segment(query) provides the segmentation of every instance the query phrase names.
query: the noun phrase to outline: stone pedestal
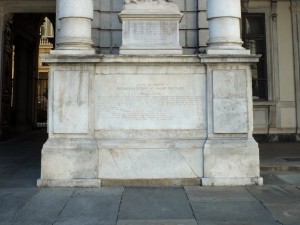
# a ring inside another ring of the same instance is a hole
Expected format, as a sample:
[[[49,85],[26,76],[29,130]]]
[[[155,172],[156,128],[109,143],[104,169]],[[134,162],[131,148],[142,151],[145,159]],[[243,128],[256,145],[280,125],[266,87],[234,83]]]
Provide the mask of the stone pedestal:
[[[139,4],[125,4],[123,11],[119,14],[119,18],[122,24],[122,45],[120,48],[120,54],[141,55],[167,55],[182,54],[182,48],[179,43],[179,23],[184,15],[178,10],[178,7],[173,3],[169,3],[162,1],[150,1]],[[163,2],[165,3],[158,3]]]
[[[42,168],[39,186],[70,186],[93,187],[117,185],[134,186],[164,186],[201,185],[201,179],[204,186],[261,184],[262,180],[259,175],[259,157],[257,144],[252,137],[252,105],[250,64],[258,61],[256,56],[238,56],[234,57],[214,56],[121,56],[117,55],[81,56],[60,56],[50,55],[44,61],[51,65],[49,77],[49,139],[45,144],[42,151]]]
[[[94,187],[115,185],[122,186],[152,186],[199,185],[210,186],[263,184],[259,172],[259,159],[258,146],[252,137],[253,117],[250,64],[258,61],[258,57],[249,55],[249,51],[242,49],[239,30],[240,8],[240,0],[208,0],[208,15],[210,27],[210,37],[207,55],[182,56],[182,50],[179,44],[179,25],[182,15],[175,4],[164,1],[127,1],[119,16],[123,26],[123,40],[119,55],[88,55],[93,52],[91,46],[89,28],[92,16],[92,1],[72,0],[60,0],[58,9],[61,29],[58,39],[58,50],[45,58],[44,62],[50,64],[48,104],[48,125],[49,139],[45,144],[42,151],[42,161],[41,178],[38,182],[38,186],[69,186]],[[72,37],[71,28],[76,25],[80,27]]]
[[[258,145],[252,137],[253,125],[252,82],[250,64],[258,61],[258,57],[249,55],[239,56],[226,56],[222,55],[206,56],[202,55],[201,61],[207,65],[207,118],[208,127],[207,132],[208,136],[204,148],[204,176],[202,179],[202,186],[209,186],[245,185],[256,184],[262,184],[264,180],[260,177],[259,164],[259,152]]]
[[[39,186],[105,186],[116,185],[139,186],[157,186],[200,185],[200,179],[203,175],[203,147],[206,136],[206,94],[205,89],[206,81],[205,66],[200,63],[198,56],[120,56],[116,55],[100,56],[71,56],[65,57],[50,55],[44,61],[51,65],[49,77],[49,120],[48,124],[49,138],[42,150],[42,168]]]

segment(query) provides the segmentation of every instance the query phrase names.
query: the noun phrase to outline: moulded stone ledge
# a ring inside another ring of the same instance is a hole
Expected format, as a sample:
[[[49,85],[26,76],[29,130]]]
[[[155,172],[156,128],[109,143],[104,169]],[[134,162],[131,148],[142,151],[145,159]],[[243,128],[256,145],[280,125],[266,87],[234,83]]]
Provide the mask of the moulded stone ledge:
[[[84,188],[101,187],[101,180],[99,179],[39,179],[37,182],[37,186],[40,187],[80,187]]]
[[[198,186],[202,183],[201,182],[200,178],[177,178],[172,179],[101,179],[101,185],[104,186],[117,186],[136,187],[167,187],[188,186]]]

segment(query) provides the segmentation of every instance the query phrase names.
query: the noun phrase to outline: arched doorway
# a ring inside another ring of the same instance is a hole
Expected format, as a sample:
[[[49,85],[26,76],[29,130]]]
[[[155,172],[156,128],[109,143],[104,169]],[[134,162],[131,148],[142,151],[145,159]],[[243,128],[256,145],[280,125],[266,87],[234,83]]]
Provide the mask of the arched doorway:
[[[42,54],[49,54],[54,47],[54,27],[51,21],[48,17],[45,17],[43,23],[40,28],[40,39],[39,46],[38,73],[36,78],[35,76],[35,128],[47,128],[47,117],[48,95],[48,78],[49,66],[42,62]]]
[[[45,19],[55,26],[55,14],[29,13],[16,13],[10,15],[5,24],[2,72],[2,96],[1,100],[0,135],[0,139],[6,139],[12,135],[27,132],[37,127],[38,119],[39,99],[36,92],[41,92],[41,88],[37,88],[37,81],[41,77],[38,69],[43,67],[39,59],[40,48],[41,44],[45,43],[45,39],[41,39],[42,32],[46,33],[44,27]],[[54,35],[47,38],[48,46],[53,46],[54,40]],[[44,84],[42,91],[45,97],[47,88]],[[47,76],[43,74],[45,80]],[[44,117],[44,124],[46,122]]]

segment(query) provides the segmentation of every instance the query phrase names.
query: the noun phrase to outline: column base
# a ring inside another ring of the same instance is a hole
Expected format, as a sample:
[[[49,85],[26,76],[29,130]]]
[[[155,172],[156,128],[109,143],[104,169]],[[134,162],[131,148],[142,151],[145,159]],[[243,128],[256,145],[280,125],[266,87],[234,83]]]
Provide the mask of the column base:
[[[259,158],[259,152],[258,145],[252,137],[247,139],[212,139],[208,140],[205,144],[204,151],[204,177],[202,178],[202,182],[203,186],[221,186],[244,185],[250,185],[257,184],[262,185],[264,180],[260,177]]]
[[[37,186],[44,187],[67,186],[65,187],[79,186],[84,187],[99,186],[99,180],[97,176],[98,164],[98,149],[94,139],[87,139],[83,138],[79,139],[49,138],[42,148],[41,171],[41,177]]]
[[[250,55],[250,50],[244,49],[225,49],[219,48],[221,49],[211,48],[207,48],[206,50],[206,54],[211,55]]]

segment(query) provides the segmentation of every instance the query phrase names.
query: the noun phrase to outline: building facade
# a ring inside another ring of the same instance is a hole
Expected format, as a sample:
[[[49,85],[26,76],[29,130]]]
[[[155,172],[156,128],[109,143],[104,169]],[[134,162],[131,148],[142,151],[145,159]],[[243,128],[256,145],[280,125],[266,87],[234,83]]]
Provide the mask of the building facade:
[[[299,1],[295,0],[287,1],[280,1],[246,0],[241,2],[242,6],[242,37],[245,43],[245,47],[251,49],[252,53],[263,54],[258,68],[253,68],[253,83],[254,115],[254,134],[272,134],[276,140],[277,134],[287,134],[294,138],[299,132],[300,117],[299,64],[299,44],[298,39],[299,31]],[[54,14],[56,10],[56,4],[55,0],[23,1],[14,0],[10,1],[1,0],[1,28],[2,32],[1,41],[2,50],[0,59],[2,63],[1,75],[2,79],[1,92],[1,136],[6,136],[7,132],[17,130],[18,120],[12,111],[16,110],[7,102],[11,102],[12,89],[13,83],[8,79],[13,79],[12,71],[3,65],[10,65],[5,60],[10,57],[9,45],[13,45],[12,40],[7,40],[8,36],[5,32],[12,32],[12,26],[21,33],[16,21],[13,25],[12,19],[14,14],[22,14],[35,13],[41,21],[45,15]],[[117,54],[121,45],[121,24],[118,18],[118,14],[122,8],[122,1],[108,1],[94,0],[94,16],[92,26],[92,38],[96,51],[103,54]],[[180,25],[180,43],[183,48],[183,53],[190,55],[204,53],[206,48],[209,33],[206,10],[206,0],[175,0],[180,10],[185,15]],[[30,130],[34,125],[34,117],[28,115],[27,124],[23,130]],[[36,32],[29,28],[30,19],[22,19],[22,23],[27,23],[27,35]],[[27,114],[34,114],[31,108]],[[4,73],[8,73],[8,78],[4,78]],[[30,39],[39,38],[37,34]],[[247,29],[253,29],[253,31],[247,33]],[[36,69],[32,67],[32,76]],[[34,92],[29,93],[33,99]],[[34,61],[38,60],[35,55]],[[37,44],[38,40],[33,40]]]
[[[259,157],[257,144],[252,137],[252,133],[271,135],[277,138],[279,133],[297,139],[300,95],[299,84],[298,1],[249,1],[229,0],[225,1],[209,0],[144,1],[69,0],[47,1],[1,1],[3,35],[1,40],[3,48],[1,59],[2,63],[1,115],[1,137],[10,132],[24,132],[32,129],[35,111],[33,80],[38,72],[38,48],[40,41],[39,29],[47,16],[55,27],[55,49],[43,59],[50,65],[48,95],[48,128],[49,138],[42,150],[42,173],[38,186],[163,185],[178,185],[201,184],[205,186],[263,184],[259,172]]]

